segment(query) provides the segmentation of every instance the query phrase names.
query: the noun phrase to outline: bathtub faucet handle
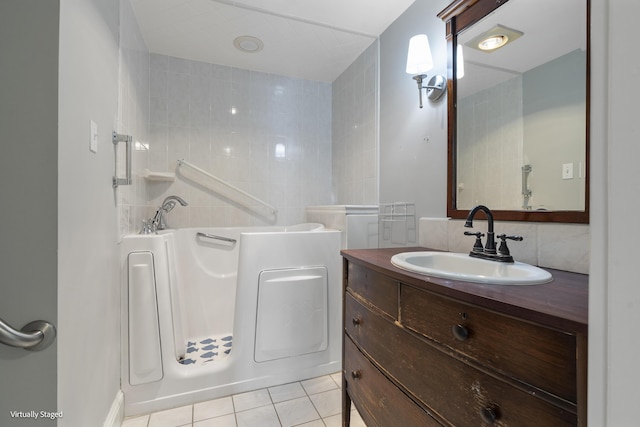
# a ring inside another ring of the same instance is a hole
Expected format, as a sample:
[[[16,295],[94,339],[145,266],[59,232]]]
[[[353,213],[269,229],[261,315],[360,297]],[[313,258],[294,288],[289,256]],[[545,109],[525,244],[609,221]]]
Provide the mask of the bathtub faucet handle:
[[[141,221],[143,225],[142,229],[139,234],[145,235],[150,234],[152,234],[156,232],[156,228],[153,219],[150,219],[146,220]]]

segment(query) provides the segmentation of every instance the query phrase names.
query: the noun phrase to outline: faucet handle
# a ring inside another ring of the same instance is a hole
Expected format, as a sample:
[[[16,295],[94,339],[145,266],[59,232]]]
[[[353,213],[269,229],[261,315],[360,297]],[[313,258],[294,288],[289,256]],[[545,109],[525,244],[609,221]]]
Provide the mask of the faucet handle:
[[[142,225],[143,223],[142,230],[138,233],[144,235],[148,234],[151,234],[155,232],[155,224],[152,218],[147,220],[142,220]]]
[[[501,242],[498,251],[498,256],[512,262],[513,260],[506,242],[507,239],[517,241],[522,241],[524,237],[520,236],[509,236],[505,234],[501,234],[495,237],[500,238]]]
[[[484,234],[480,232],[472,232],[466,231],[465,230],[464,235],[469,236],[475,236],[476,238],[472,251],[473,252],[483,253],[483,249],[484,249],[480,238],[484,236]]]
[[[523,241],[523,237],[521,236],[509,236],[505,234],[501,234],[497,236],[496,237],[500,239],[504,242],[506,241],[506,239],[517,241]]]

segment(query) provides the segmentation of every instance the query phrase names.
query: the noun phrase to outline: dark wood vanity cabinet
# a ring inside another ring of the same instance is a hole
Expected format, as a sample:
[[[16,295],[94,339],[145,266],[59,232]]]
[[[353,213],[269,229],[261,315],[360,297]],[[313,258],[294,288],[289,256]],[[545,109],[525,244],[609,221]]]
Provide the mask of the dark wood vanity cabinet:
[[[523,286],[482,285],[429,278],[397,269],[389,262],[390,256],[405,249],[344,250],[344,293],[343,426],[349,426],[349,408],[352,401],[369,427],[446,426],[586,426],[587,276],[551,270],[555,281],[545,285]]]

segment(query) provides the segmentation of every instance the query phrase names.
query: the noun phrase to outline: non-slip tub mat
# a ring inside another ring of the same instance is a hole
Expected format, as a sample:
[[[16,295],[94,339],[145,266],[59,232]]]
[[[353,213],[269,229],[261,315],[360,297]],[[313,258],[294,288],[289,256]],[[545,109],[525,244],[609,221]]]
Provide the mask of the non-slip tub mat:
[[[226,357],[230,354],[232,346],[232,335],[220,335],[222,336],[205,337],[187,340],[185,353],[183,357],[179,358],[178,362],[184,365],[201,365],[220,360]]]

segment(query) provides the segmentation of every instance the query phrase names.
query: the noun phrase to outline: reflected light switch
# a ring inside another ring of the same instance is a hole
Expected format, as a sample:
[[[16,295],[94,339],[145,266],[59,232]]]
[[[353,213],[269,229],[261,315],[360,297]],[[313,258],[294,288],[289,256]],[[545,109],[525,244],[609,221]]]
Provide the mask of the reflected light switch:
[[[562,165],[562,179],[573,179],[573,163],[566,163]]]

